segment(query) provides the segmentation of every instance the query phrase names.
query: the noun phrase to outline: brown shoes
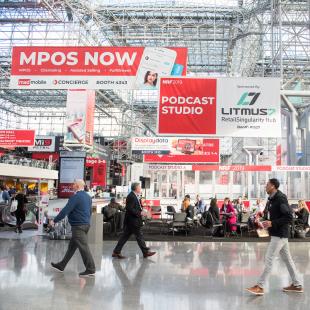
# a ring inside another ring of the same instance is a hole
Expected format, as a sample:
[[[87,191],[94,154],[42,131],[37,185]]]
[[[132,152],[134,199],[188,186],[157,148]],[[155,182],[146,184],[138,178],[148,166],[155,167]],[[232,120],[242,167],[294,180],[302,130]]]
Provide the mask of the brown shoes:
[[[113,258],[123,259],[127,258],[119,253],[117,253],[113,252],[112,255]]]
[[[304,291],[302,286],[294,286],[292,283],[290,286],[283,288],[283,291],[286,292],[303,293]],[[260,287],[257,285],[254,286],[246,289],[249,292],[255,295],[264,295],[264,289]]]
[[[305,292],[303,290],[303,288],[300,284],[300,286],[294,286],[292,283],[290,286],[283,288],[284,293],[285,292],[290,292],[301,293]]]
[[[152,256],[156,254],[156,252],[148,252],[144,254],[143,257],[146,258]]]
[[[250,288],[247,288],[246,290],[251,293],[255,295],[260,296],[264,295],[264,289],[257,285],[254,286]]]

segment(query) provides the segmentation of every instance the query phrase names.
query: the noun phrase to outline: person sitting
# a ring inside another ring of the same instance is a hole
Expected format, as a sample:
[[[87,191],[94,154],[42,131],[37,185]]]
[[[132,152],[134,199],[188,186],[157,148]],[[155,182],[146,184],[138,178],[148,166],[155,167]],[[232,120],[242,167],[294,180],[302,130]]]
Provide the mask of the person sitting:
[[[190,195],[185,195],[185,197],[183,201],[182,202],[181,212],[185,212],[187,217],[187,218],[192,219],[193,219],[194,215],[194,207],[191,205],[190,200]]]
[[[197,210],[197,214],[202,214],[205,210],[205,205],[204,200],[199,196],[201,195],[197,195],[196,197],[196,201],[195,206]]]
[[[224,199],[224,202],[221,208],[221,213],[223,216],[223,220],[224,226],[226,229],[226,235],[235,235],[236,233],[237,227],[233,224],[236,224],[237,220],[236,212],[231,203],[229,198],[228,197]]]
[[[214,222],[214,224],[219,224],[220,220],[220,217],[219,208],[217,204],[217,200],[216,198],[212,198],[210,202],[210,206],[208,210],[211,214]]]
[[[263,218],[265,206],[262,199],[258,198],[256,201],[256,203],[253,207],[253,212],[250,217],[249,216],[248,223],[249,229],[254,230],[259,228],[263,228],[262,224],[261,223],[261,219]]]
[[[309,214],[309,210],[304,200],[299,200],[298,202],[298,206],[297,210],[294,210],[295,213],[297,217],[297,225],[302,225],[306,233],[309,231],[309,226],[308,222]]]
[[[235,200],[233,206],[237,213],[238,222],[241,222],[242,220],[242,214],[245,212],[247,212],[243,202],[242,199],[242,197],[237,197],[239,198]]]
[[[122,229],[122,218],[121,211],[124,211],[124,207],[122,206],[117,202],[116,201],[115,197],[112,197],[109,204],[104,208],[104,213],[105,219],[107,222],[111,222],[113,226],[115,223],[115,227],[112,227],[112,229],[118,231],[116,230]]]

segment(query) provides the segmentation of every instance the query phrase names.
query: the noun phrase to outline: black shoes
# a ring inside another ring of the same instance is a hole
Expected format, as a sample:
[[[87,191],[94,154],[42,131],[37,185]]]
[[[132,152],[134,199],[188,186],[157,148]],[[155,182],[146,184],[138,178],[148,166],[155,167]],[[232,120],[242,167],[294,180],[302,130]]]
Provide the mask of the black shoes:
[[[57,271],[61,273],[63,273],[64,269],[59,266],[59,265],[55,263],[51,263],[52,268]]]
[[[127,258],[119,253],[117,253],[113,252],[112,255],[113,258],[123,259]]]
[[[79,273],[79,277],[94,277],[95,276],[95,272],[91,272],[86,270],[87,271],[81,272],[83,273]]]

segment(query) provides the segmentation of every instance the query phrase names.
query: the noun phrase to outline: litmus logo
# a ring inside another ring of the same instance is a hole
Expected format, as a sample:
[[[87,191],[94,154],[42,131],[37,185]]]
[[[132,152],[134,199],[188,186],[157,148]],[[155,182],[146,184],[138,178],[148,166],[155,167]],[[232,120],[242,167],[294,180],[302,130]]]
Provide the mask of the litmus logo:
[[[31,80],[29,79],[19,79],[18,81],[18,85],[21,86],[30,86],[30,84]]]
[[[226,108],[222,108],[221,111],[223,115],[244,116],[269,116],[273,115],[276,111],[276,109],[274,108],[252,108],[252,106],[256,103],[259,96],[260,96],[260,92],[244,92],[237,103],[237,106],[241,106],[243,107],[225,109]],[[248,107],[244,107],[245,106],[250,106]]]
[[[249,105],[249,106],[254,105],[254,104],[258,98],[260,94],[261,93],[249,92],[244,92],[241,96],[237,104],[238,105],[246,106]]]

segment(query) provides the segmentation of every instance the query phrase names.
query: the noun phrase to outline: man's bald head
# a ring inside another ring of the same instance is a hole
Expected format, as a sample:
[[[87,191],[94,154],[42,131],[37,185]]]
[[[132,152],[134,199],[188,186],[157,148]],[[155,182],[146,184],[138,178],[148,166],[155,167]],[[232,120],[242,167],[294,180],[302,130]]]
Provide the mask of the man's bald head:
[[[77,191],[84,190],[85,184],[84,180],[82,179],[76,179],[74,183],[75,190]]]

